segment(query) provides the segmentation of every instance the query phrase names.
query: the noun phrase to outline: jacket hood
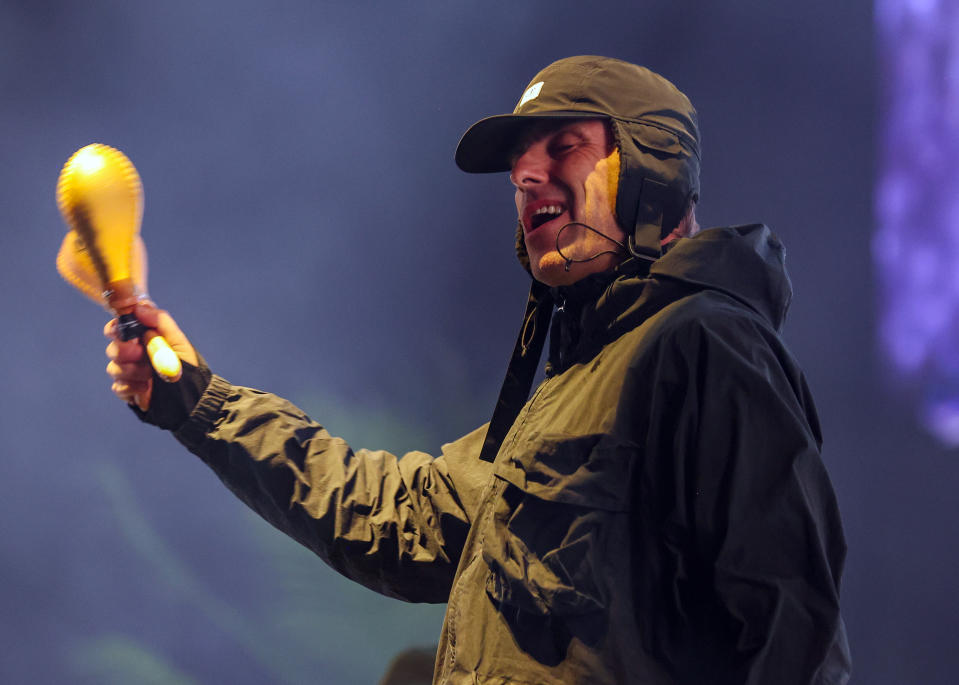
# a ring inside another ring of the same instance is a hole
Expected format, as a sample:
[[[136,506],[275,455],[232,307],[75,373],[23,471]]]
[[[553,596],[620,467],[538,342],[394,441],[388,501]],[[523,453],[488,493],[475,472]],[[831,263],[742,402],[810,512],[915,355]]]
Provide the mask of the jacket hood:
[[[792,289],[784,264],[785,249],[776,235],[764,224],[706,229],[692,238],[678,240],[671,249],[644,273],[647,263],[640,259],[628,260],[612,271],[596,274],[572,285],[553,289],[551,294],[559,306],[553,320],[550,339],[549,373],[559,371],[599,350],[608,341],[637,326],[667,305],[683,297],[707,290],[719,291],[737,300],[764,318],[776,332],[781,332],[792,294]]]
[[[649,277],[673,279],[699,288],[719,290],[739,300],[764,317],[777,332],[781,332],[792,296],[792,288],[785,266],[785,248],[777,236],[763,224],[752,224],[704,230],[692,238],[679,240],[671,250],[651,266]]]
[[[637,257],[626,260],[612,270],[592,275],[569,286],[550,288],[534,280],[521,328],[480,456],[481,460],[492,462],[501,442],[527,399],[550,321],[548,376],[560,372],[574,363],[583,362],[600,351],[605,344],[634,328],[672,302],[705,290],[719,291],[735,299],[765,319],[773,329],[780,333],[791,298],[792,290],[784,265],[784,248],[778,238],[763,224],[708,229],[691,238],[677,240],[664,256],[652,263]]]

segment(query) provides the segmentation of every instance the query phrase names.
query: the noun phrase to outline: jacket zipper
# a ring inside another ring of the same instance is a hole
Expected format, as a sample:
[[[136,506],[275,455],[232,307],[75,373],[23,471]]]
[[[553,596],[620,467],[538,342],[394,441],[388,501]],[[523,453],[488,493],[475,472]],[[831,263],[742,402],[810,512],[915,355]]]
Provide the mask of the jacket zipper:
[[[456,656],[457,630],[460,604],[459,597],[463,590],[460,582],[455,582],[448,604],[447,638],[448,644],[448,656],[444,661],[444,666],[440,682],[447,683],[452,674]],[[483,526],[478,532],[479,538],[469,551],[471,558],[464,568],[464,572],[476,562],[477,557],[481,556],[482,545],[485,538],[486,529],[493,510],[493,503],[500,495],[502,487],[494,474],[490,474],[493,481],[486,498],[480,507],[484,514],[477,520],[476,525]],[[510,445],[510,451],[515,446],[523,427],[537,402],[552,379],[547,377],[537,388],[527,405],[524,412],[515,420],[514,425],[520,424],[514,433]]]

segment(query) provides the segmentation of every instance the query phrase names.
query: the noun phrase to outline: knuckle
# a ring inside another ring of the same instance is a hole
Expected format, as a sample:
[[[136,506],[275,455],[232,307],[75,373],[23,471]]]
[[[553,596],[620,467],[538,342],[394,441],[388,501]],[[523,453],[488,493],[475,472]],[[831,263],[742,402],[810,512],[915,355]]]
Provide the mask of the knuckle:
[[[148,366],[144,364],[140,364],[136,365],[130,365],[125,372],[125,374],[130,381],[145,382],[152,374],[152,372]]]
[[[134,362],[139,360],[142,355],[142,348],[138,341],[129,341],[118,344],[117,357],[118,361],[125,362]]]

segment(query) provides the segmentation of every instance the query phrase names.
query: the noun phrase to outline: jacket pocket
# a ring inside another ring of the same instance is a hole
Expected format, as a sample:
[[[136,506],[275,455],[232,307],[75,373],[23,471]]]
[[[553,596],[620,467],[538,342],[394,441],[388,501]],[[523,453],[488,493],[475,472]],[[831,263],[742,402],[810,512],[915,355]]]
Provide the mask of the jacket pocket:
[[[550,435],[539,436],[528,444],[528,448],[497,463],[494,471],[500,494],[494,503],[490,523],[482,544],[484,561],[490,569],[486,589],[492,600],[532,614],[568,616],[604,610],[610,601],[606,579],[610,565],[618,555],[627,554],[625,539],[616,539],[629,509],[630,475],[636,451],[631,445],[609,444],[608,436],[598,434],[575,437]]]

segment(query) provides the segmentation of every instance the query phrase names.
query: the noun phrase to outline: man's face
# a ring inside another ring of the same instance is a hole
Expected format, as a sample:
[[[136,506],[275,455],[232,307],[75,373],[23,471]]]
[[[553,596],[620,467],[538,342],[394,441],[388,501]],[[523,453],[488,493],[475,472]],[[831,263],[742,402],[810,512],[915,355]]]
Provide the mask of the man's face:
[[[516,188],[515,199],[533,275],[539,281],[549,286],[568,285],[590,274],[608,270],[624,258],[622,250],[611,240],[578,225],[562,228],[571,222],[580,222],[621,243],[625,242],[625,233],[616,222],[614,211],[617,164],[610,170],[611,155],[616,155],[605,120],[591,119],[556,124],[534,125],[521,140],[514,155],[510,178]],[[573,260],[567,272],[565,256]],[[557,236],[562,254],[557,249]]]

